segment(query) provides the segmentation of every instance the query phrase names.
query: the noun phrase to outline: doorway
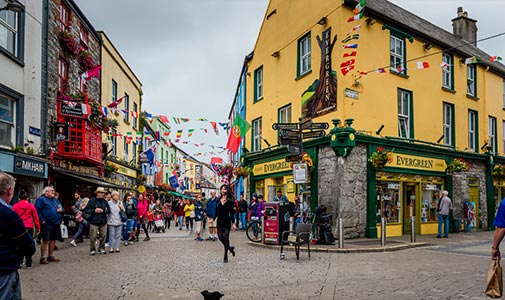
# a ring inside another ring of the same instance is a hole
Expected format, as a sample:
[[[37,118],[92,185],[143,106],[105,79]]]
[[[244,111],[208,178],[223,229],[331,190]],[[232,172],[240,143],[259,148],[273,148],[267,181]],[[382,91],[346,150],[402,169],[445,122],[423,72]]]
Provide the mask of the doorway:
[[[403,185],[402,197],[403,217],[403,234],[411,234],[411,217],[417,215],[416,211],[417,205],[419,198],[418,190],[419,188],[419,183],[409,183],[405,182]],[[415,224],[417,233],[418,231],[417,224]],[[417,216],[416,218],[416,223],[418,223]]]
[[[469,178],[468,180],[469,192],[469,201],[471,205],[470,206],[467,212],[467,216],[464,217],[468,218],[471,222],[471,226],[469,227],[477,229],[479,228],[479,179],[475,178]]]

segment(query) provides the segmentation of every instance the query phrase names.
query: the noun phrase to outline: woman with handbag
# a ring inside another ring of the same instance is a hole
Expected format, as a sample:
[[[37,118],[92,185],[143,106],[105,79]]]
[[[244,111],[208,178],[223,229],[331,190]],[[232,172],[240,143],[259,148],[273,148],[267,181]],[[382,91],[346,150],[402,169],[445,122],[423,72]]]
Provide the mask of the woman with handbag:
[[[124,207],[121,201],[119,201],[119,192],[115,191],[111,191],[112,199],[109,203],[110,212],[108,216],[107,222],[107,226],[109,234],[109,244],[110,248],[109,252],[111,253],[115,252],[119,253],[120,251],[119,247],[120,243],[120,239],[121,231],[123,224],[126,220],[125,221],[126,216]]]
[[[82,239],[83,232],[86,228],[87,231],[89,224],[85,218],[84,220],[83,214],[83,210],[89,202],[89,198],[85,196],[79,206],[80,207],[75,207],[75,218],[76,222],[82,224],[78,226],[78,230],[74,235],[72,240],[70,243],[72,246],[77,247],[77,242],[81,237]]]
[[[190,226],[191,227],[191,231],[193,231],[193,222],[195,215],[195,207],[191,200],[187,200],[187,202],[185,206],[184,207],[184,214],[186,221],[186,228],[188,231]]]
[[[136,237],[134,241],[136,242],[140,241],[139,240],[140,229],[141,225],[146,237],[143,241],[148,241],[150,240],[148,232],[146,225],[147,225],[148,221],[147,213],[149,209],[149,204],[147,200],[144,195],[145,194],[140,193],[138,194],[137,211],[137,218],[138,218],[137,222]]]
[[[40,231],[40,223],[38,215],[35,206],[28,201],[29,199],[28,193],[23,190],[19,191],[19,202],[13,205],[12,210],[18,214],[23,222],[30,236],[38,235]],[[32,256],[19,256],[21,266],[24,264],[27,268],[32,267]],[[25,260],[26,263],[22,262]]]

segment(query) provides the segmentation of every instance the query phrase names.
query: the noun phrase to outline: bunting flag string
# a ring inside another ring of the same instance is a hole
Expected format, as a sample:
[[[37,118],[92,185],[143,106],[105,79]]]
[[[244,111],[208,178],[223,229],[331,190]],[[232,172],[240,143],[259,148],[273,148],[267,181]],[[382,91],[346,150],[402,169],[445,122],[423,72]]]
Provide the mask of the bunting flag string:
[[[357,55],[357,51],[346,52],[347,49],[358,49],[358,43],[348,43],[355,40],[359,40],[360,34],[355,32],[361,29],[361,24],[358,24],[350,29],[343,40],[341,40],[342,44],[342,48],[344,51],[343,55],[344,61],[340,64],[340,68],[343,76],[346,76],[350,71],[354,70],[356,61],[355,58]],[[360,0],[353,11],[354,16],[348,19],[348,22],[352,22],[363,18],[366,4],[366,0]],[[347,59],[352,56],[355,59]]]

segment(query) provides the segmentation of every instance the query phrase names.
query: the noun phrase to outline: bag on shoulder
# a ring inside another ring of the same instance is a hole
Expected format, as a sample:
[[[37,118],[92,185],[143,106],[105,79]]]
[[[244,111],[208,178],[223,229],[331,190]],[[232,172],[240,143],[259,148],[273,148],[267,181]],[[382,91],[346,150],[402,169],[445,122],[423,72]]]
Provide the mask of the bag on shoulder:
[[[83,216],[82,211],[79,210],[76,212],[75,219],[78,223],[79,222],[83,222],[84,220]]]
[[[502,296],[503,292],[502,269],[499,260],[494,260],[491,264],[488,270],[486,284],[487,282],[486,291],[486,295],[492,298],[499,298]]]
[[[119,212],[119,217],[120,215],[121,222],[125,222],[129,219],[128,218],[125,211],[121,210]]]
[[[193,209],[191,212],[190,210],[190,215],[188,215],[192,218],[196,217],[195,216],[195,212]]]

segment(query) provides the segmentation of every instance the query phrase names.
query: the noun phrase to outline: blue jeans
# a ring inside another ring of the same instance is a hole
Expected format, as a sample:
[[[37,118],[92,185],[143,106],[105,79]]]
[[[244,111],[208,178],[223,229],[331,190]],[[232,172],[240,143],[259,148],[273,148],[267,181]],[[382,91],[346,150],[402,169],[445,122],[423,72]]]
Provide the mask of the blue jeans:
[[[120,238],[122,225],[108,225],[107,228],[108,228],[109,238],[109,247],[112,249],[119,249],[120,242]]]
[[[444,215],[440,214],[438,216],[438,236],[442,236],[442,223],[444,223],[444,236],[448,237],[449,223],[448,215]]]
[[[85,220],[82,221],[84,222],[77,222],[77,228],[78,228],[76,233],[74,234],[73,239],[73,240],[77,240],[82,237],[83,232],[84,228],[87,228],[88,226],[88,222]]]
[[[240,212],[239,215],[241,225],[241,229],[243,230],[247,229],[246,228],[247,223],[246,225],[247,212]]]
[[[183,227],[184,216],[178,216],[178,224],[180,229],[184,228]]]
[[[5,300],[22,300],[21,293],[21,287],[19,275],[17,271],[6,274],[0,275],[0,299]]]
[[[129,238],[131,232],[133,228],[134,223],[134,219],[128,219],[124,225],[122,227],[123,242],[127,242]]]

